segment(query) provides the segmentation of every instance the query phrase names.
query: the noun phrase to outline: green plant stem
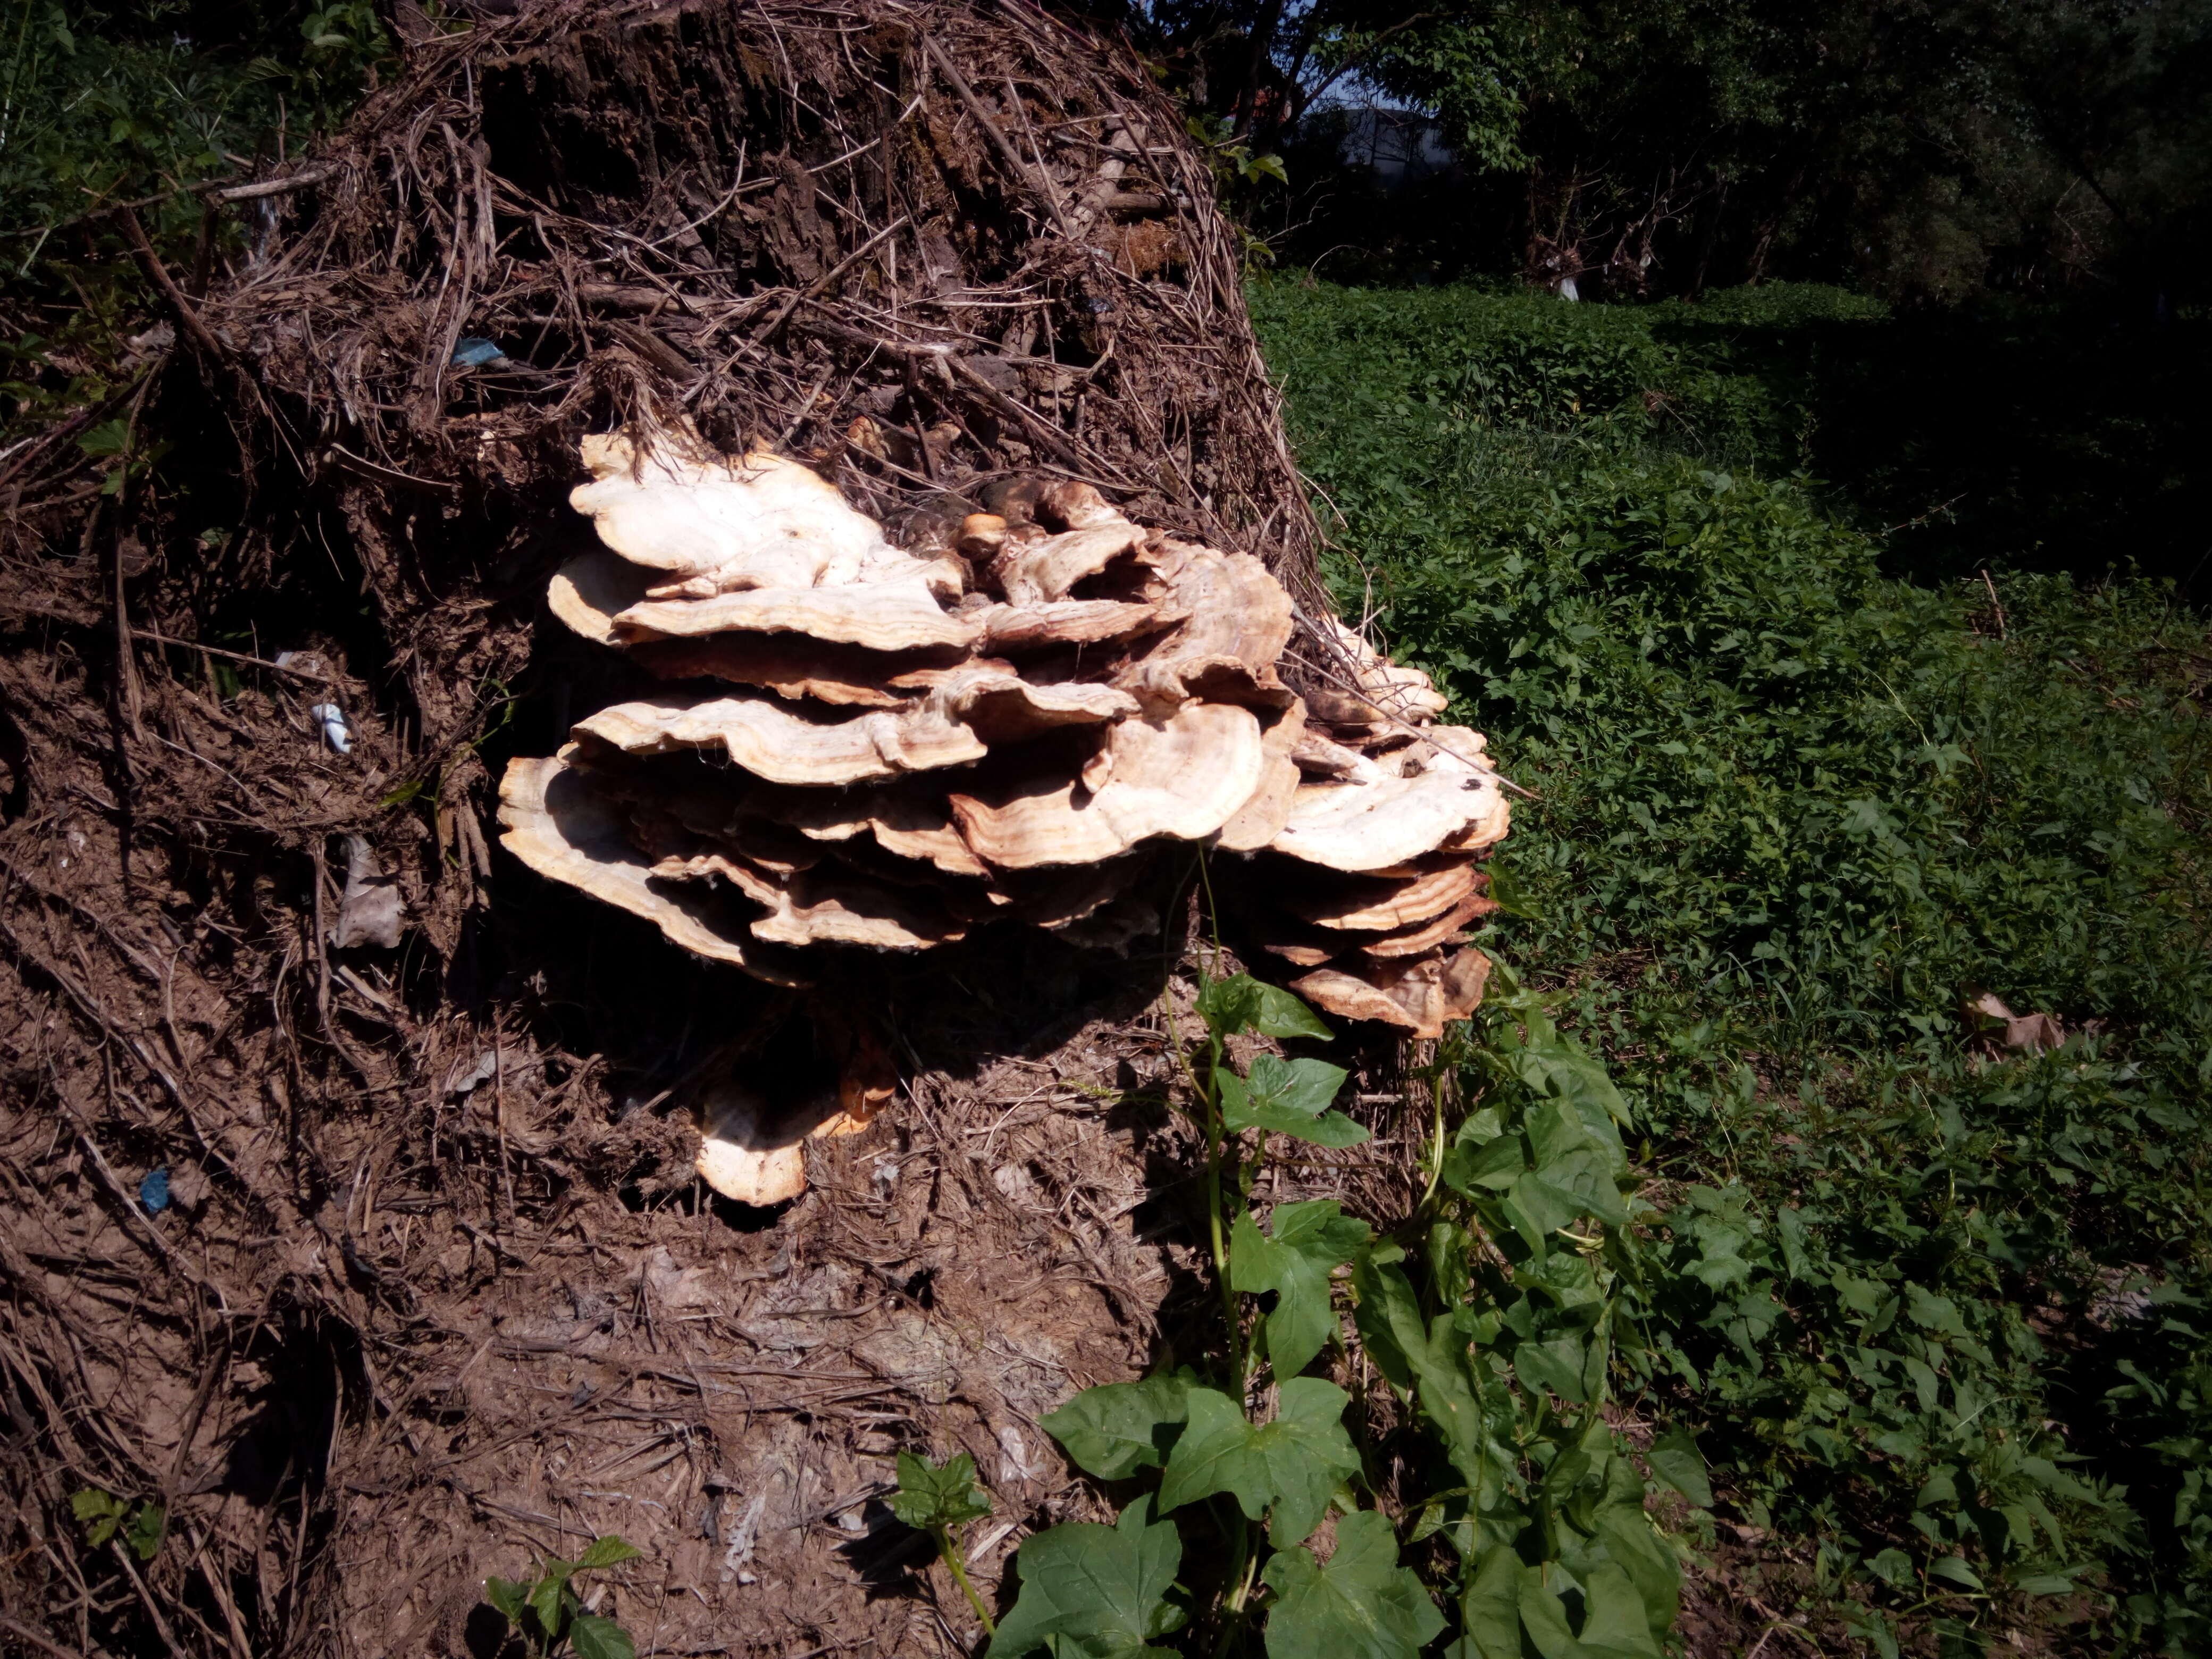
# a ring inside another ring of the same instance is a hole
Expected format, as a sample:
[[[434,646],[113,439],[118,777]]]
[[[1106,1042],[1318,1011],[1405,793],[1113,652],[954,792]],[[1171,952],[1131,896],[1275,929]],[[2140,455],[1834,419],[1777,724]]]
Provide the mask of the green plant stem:
[[[969,1602],[981,1624],[987,1637],[995,1636],[995,1624],[987,1605],[973,1584],[966,1571],[960,1552],[945,1528],[933,1528],[942,1559]]]
[[[1176,1056],[1198,1103],[1207,1146],[1206,1190],[1211,1250],[1224,1308],[1231,1374],[1237,1382],[1237,1397],[1242,1404],[1246,1362],[1240,1346],[1240,1326],[1235,1294],[1231,1288],[1227,1242],[1224,1231],[1220,1160],[1224,1135],[1218,1096],[1211,1081],[1222,1054],[1219,1037],[1211,1039],[1207,1077],[1201,1080],[1181,1038],[1170,998],[1163,1000]]]
[[[1241,1408],[1244,1402],[1247,1380],[1247,1358],[1243,1344],[1237,1299],[1231,1282],[1229,1251],[1223,1223],[1224,1204],[1222,1164],[1224,1135],[1218,1091],[1209,1083],[1202,1093],[1207,1143],[1206,1188],[1210,1243],[1224,1312],[1231,1375],[1236,1384],[1236,1395]],[[1220,1044],[1218,1038],[1213,1044],[1213,1064],[1218,1067]]]
[[[1430,1167],[1424,1193],[1415,1212],[1417,1216],[1426,1212],[1433,1202],[1439,1186],[1445,1152],[1444,1091],[1443,1077],[1441,1069],[1432,1081],[1432,1115]]]
[[[1251,1523],[1233,1500],[1227,1506],[1232,1517],[1230,1529],[1231,1550],[1220,1631],[1215,1650],[1215,1659],[1228,1653],[1239,1632],[1245,1626],[1252,1580],[1257,1566],[1257,1556],[1251,1547]]]

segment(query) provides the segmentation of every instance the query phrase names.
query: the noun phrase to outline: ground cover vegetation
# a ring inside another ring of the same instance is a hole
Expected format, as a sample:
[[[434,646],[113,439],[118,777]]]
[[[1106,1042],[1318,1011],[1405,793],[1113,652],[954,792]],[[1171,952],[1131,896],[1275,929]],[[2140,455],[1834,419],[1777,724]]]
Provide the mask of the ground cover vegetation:
[[[105,402],[131,383],[150,354],[136,338],[159,318],[137,248],[141,239],[198,293],[218,252],[238,251],[250,234],[253,212],[216,212],[205,192],[292,158],[343,116],[394,62],[389,40],[368,0],[337,0],[330,6],[139,0],[112,6],[65,6],[49,0],[15,0],[0,24],[0,430],[15,435]]]
[[[2203,1643],[2212,1534],[2196,1468],[2206,1436],[2203,1117],[2212,1079],[2204,863],[2207,640],[2201,622],[2157,583],[2022,574],[1917,582],[1883,574],[1884,542],[1852,525],[1849,501],[1799,475],[1813,407],[1803,382],[1748,368],[1724,347],[1668,333],[1666,308],[1605,309],[1468,291],[1371,292],[1276,283],[1254,295],[1307,469],[1340,516],[1340,600],[1447,684],[1540,801],[1523,805],[1496,866],[1516,911],[1490,934],[1571,1028],[1606,1054],[1634,1112],[1656,1220],[1637,1311],[1649,1379],[1630,1397],[1701,1430],[1721,1490],[1720,1565],[1779,1616],[1840,1619],[1881,1652],[1916,1638],[1962,1651],[2026,1625],[2094,1651],[2130,1643],[2185,1652]],[[2057,1053],[2013,1053],[1979,1039],[1961,997],[1979,988],[2062,1018],[2070,1037]],[[1711,314],[1747,320],[1863,315],[1863,301],[1802,293],[1715,297]]]
[[[1222,1318],[1201,1351],[1144,1379],[1087,1388],[1042,1420],[1076,1466],[1099,1482],[1121,1510],[1113,1526],[1083,1521],[1038,1530],[1018,1548],[1017,1596],[996,1622],[970,1580],[954,1533],[990,1512],[964,1453],[937,1466],[902,1455],[896,1510],[929,1534],[984,1626],[991,1655],[1266,1651],[1273,1659],[1413,1659],[1438,1639],[1460,1659],[1511,1659],[1525,1651],[1658,1658],[1674,1626],[1682,1579],[1678,1550],[1645,1510],[1655,1487],[1710,1505],[1712,1497],[1693,1437],[1678,1425],[1647,1444],[1643,1465],[1614,1419],[1616,1352],[1640,1347],[1636,1285],[1650,1272],[1634,1221],[1649,1218],[1620,1137],[1630,1115],[1601,1064],[1550,1021],[1543,999],[1503,973],[1480,1038],[1458,1036],[1431,1072],[1436,1111],[1420,1202],[1385,1236],[1329,1198],[1255,1206],[1250,1197],[1271,1157],[1364,1142],[1370,1132],[1334,1106],[1347,1072],[1315,1055],[1259,1051],[1240,1067],[1232,1044],[1327,1042],[1334,1033],[1295,996],[1244,975],[1200,973],[1178,1097],[1205,1143],[1205,1228]]]

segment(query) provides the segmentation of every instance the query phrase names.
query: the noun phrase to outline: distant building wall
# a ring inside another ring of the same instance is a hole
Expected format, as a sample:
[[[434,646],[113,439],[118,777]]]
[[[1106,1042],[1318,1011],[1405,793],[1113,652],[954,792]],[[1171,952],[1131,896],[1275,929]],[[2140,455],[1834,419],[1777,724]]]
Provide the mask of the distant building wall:
[[[1346,164],[1369,168],[1378,188],[1389,193],[1448,170],[1456,165],[1456,158],[1444,139],[1439,121],[1419,112],[1369,105],[1344,111],[1346,127],[1340,154]]]

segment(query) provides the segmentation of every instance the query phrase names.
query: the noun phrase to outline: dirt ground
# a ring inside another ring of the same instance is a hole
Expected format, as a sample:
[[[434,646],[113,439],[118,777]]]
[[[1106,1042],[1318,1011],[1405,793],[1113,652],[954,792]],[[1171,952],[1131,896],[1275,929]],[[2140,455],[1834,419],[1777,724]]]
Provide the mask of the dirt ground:
[[[13,1516],[9,1605],[91,1652],[335,1648],[364,1656],[489,1650],[480,1582],[616,1532],[646,1554],[610,1579],[602,1606],[656,1652],[969,1651],[973,1617],[880,1502],[896,1449],[972,1453],[998,1512],[973,1533],[981,1574],[995,1579],[1026,1533],[1097,1505],[1035,1422],[1078,1389],[1172,1359],[1185,1309],[1207,1318],[1192,1258],[1194,1145],[1170,1105],[1173,1011],[1190,1030],[1189,981],[1152,959],[1089,958],[1049,944],[994,947],[875,988],[911,1072],[900,1100],[863,1133],[812,1145],[810,1192],[778,1212],[705,1200],[689,1169],[691,1131],[669,1090],[720,1050],[728,1027],[785,1024],[789,1039],[762,1066],[812,1065],[803,1014],[495,859],[484,913],[515,949],[550,949],[481,1019],[405,1010],[402,953],[370,944],[276,967],[303,1015],[327,989],[330,1024],[305,1032],[260,1017],[286,990],[225,984],[221,918],[149,869],[123,894],[115,830],[89,801],[25,817],[0,835],[9,973],[0,1177],[6,1184],[0,1336],[24,1494]],[[1349,1191],[1383,1212],[1408,1200],[1407,1158],[1389,1048],[1373,1054],[1359,1112],[1385,1133],[1312,1167],[1278,1166],[1279,1198]],[[87,1559],[52,1517],[82,1485],[167,1501],[171,1542],[149,1565]],[[680,985],[687,998],[629,1053],[573,1053],[557,1037],[580,994],[604,1030]],[[362,1065],[356,1088],[315,1097],[255,1056],[290,1042]],[[149,1216],[139,1182],[165,1169],[173,1202]]]

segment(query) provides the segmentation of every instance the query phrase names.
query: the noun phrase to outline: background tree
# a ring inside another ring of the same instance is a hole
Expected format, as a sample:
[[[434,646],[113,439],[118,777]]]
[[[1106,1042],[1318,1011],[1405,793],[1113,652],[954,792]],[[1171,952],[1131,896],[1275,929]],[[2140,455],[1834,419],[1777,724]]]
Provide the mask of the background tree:
[[[2212,7],[2203,0],[1454,0],[1414,11],[1364,0],[1212,0],[1138,8],[1120,19],[1225,144],[1295,157],[1288,188],[1241,203],[1292,258],[1342,244],[1448,275],[1486,270],[1618,292],[1694,293],[1709,285],[1778,276],[1858,282],[1898,295],[1952,298],[1978,290],[2195,292],[2206,181],[2208,90],[2212,88]],[[1389,212],[1340,153],[1351,105],[1376,99],[1432,118],[1455,164]]]

